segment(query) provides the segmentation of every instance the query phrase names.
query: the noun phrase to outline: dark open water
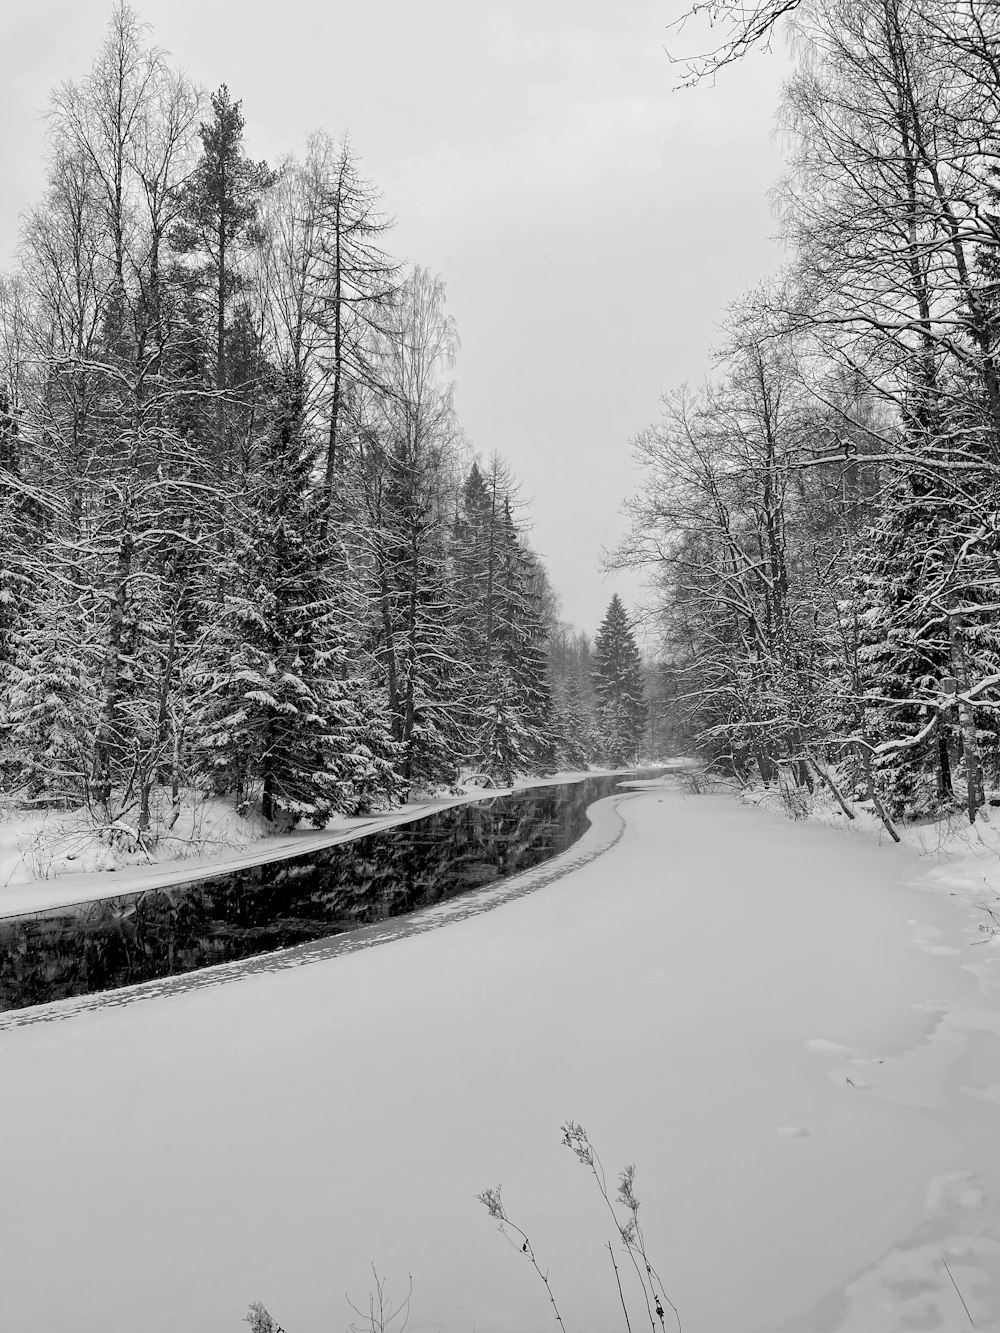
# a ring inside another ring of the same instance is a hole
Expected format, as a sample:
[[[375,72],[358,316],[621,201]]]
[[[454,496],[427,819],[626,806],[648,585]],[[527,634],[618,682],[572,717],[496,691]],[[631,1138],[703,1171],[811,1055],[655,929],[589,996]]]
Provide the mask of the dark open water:
[[[419,819],[286,859],[261,863],[171,886],[153,888],[30,915],[0,919],[0,1012],[177,975],[330,937],[481,888],[536,865],[570,847],[587,828],[586,807],[618,789],[622,774],[533,789],[459,805]]]

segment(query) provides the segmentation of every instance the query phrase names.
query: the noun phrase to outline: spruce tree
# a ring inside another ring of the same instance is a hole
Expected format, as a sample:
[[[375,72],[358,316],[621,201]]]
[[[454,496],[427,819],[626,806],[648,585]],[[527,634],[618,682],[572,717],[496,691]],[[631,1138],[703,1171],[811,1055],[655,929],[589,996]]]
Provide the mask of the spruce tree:
[[[321,827],[335,811],[352,811],[394,797],[397,786],[392,764],[395,754],[386,730],[352,677],[343,643],[344,626],[327,573],[323,538],[323,506],[313,484],[317,451],[303,427],[301,384],[286,376],[272,423],[259,440],[240,520],[234,529],[235,550],[229,590],[211,641],[206,714],[200,724],[202,760],[214,773],[219,791],[234,791],[245,805],[259,800],[264,819],[308,820]]]
[[[470,672],[460,640],[453,566],[449,544],[454,516],[457,425],[451,388],[440,376],[450,364],[457,344],[453,321],[446,313],[443,283],[418,267],[394,297],[376,349],[384,389],[372,394],[371,418],[357,439],[357,470],[364,509],[358,519],[360,543],[368,573],[365,585],[372,656],[382,670],[394,738],[402,748],[401,775],[407,788],[453,782],[468,746],[463,700]]]
[[[585,769],[594,756],[596,748],[590,703],[578,679],[571,677],[560,684],[556,692],[554,708],[554,723],[556,735],[556,750],[558,762],[568,769]]]
[[[399,440],[385,461],[387,472],[380,488],[379,529],[376,533],[377,619],[374,628],[375,656],[384,671],[393,736],[400,748],[400,772],[407,789],[453,783],[467,746],[467,713],[465,702],[472,676],[463,652],[455,610],[456,592],[449,564],[445,526],[431,489],[439,483],[438,462],[411,452]]]
[[[552,696],[547,649],[548,629],[542,610],[544,574],[537,560],[523,545],[513,514],[514,483],[503,461],[494,456],[485,474],[475,462],[463,486],[460,511],[454,535],[456,576],[461,595],[457,608],[466,660],[472,669],[467,703],[478,743],[468,759],[506,786],[515,772],[551,772],[555,757]]]
[[[488,480],[478,462],[474,461],[463,484],[451,543],[456,582],[461,593],[456,612],[461,629],[466,659],[477,671],[480,687],[491,662],[494,642],[494,622],[499,551],[497,507],[500,478],[495,472]]]
[[[644,691],[644,674],[639,653],[624,606],[615,593],[596,636],[593,666],[593,680],[597,704],[598,722],[605,758],[608,763],[617,766],[636,761],[644,737],[648,714]]]
[[[509,502],[505,501],[500,532],[501,559],[499,568],[497,630],[499,655],[511,682],[513,700],[519,716],[526,750],[526,758],[531,771],[545,773],[553,771],[556,752],[553,697],[548,658],[548,629],[542,609],[542,589],[544,573],[534,556],[523,546],[514,523]]]
[[[26,525],[27,496],[21,472],[17,421],[11,405],[11,395],[0,380],[0,709],[2,704],[5,673],[13,654],[13,637],[27,599],[27,571],[25,567],[28,535]]]
[[[100,708],[97,664],[98,652],[92,629],[65,595],[58,563],[54,558],[47,573],[42,575],[33,591],[29,617],[25,617],[14,635],[12,658],[8,665],[7,704],[3,768],[10,790],[18,791],[24,801],[37,806],[76,806],[88,799],[94,767],[93,745]]]
[[[553,684],[554,718],[558,762],[560,766],[572,769],[586,768],[598,755],[599,747],[595,723],[595,704],[591,669],[592,651],[588,636],[575,632],[572,626],[559,622],[552,627],[549,638],[549,672]]]
[[[964,781],[971,816],[982,800],[982,769],[992,779],[997,771],[997,726],[993,707],[977,708],[952,702],[979,679],[996,675],[1000,658],[995,616],[995,573],[990,549],[963,530],[969,520],[958,497],[949,495],[950,486],[932,483],[918,473],[897,481],[888,492],[861,559],[857,585],[858,650],[864,742],[877,749],[871,771],[887,810],[896,817],[915,818],[955,804],[955,778]]]

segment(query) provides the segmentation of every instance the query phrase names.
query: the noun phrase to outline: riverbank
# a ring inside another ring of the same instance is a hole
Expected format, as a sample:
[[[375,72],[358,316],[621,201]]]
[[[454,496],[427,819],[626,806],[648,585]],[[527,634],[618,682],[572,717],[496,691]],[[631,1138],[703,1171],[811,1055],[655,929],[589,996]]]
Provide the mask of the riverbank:
[[[183,883],[171,883],[28,915],[0,917],[0,1024],[4,1012],[156,982],[159,989],[174,988],[201,971],[260,958],[265,969],[276,950],[284,960],[337,953],[343,936],[383,934],[389,923],[409,921],[431,906],[462,900],[462,910],[479,911],[484,892],[494,901],[522,891],[525,871],[545,866],[577,843],[591,827],[588,811],[605,796],[617,794],[624,783],[620,775],[604,775],[577,782],[531,787],[479,801],[468,801],[284,859],[252,862]]]
[[[520,791],[636,771],[595,769],[522,779],[510,788],[485,788],[471,784],[460,794],[450,794],[407,803],[390,810],[352,818],[339,818],[321,831],[304,827],[280,834],[265,834],[251,822],[237,819],[224,802],[217,802],[203,817],[204,835],[196,840],[179,838],[160,846],[146,864],[133,853],[125,857],[111,855],[88,823],[78,829],[65,823],[70,817],[53,815],[45,856],[36,850],[41,836],[30,820],[5,819],[0,827],[0,918],[38,912],[155,888],[168,887],[310,853],[384,829],[391,828],[461,804],[486,800]],[[72,858],[51,851],[56,846],[73,848]],[[87,869],[73,870],[76,860],[91,866]]]
[[[979,1330],[1000,1328],[1000,1164],[997,1159],[1000,949],[980,941],[972,912],[931,876],[928,861],[860,834],[790,822],[716,795],[690,797],[654,786],[600,804],[597,821],[624,820],[625,835],[588,860],[576,846],[573,870],[500,908],[309,965],[258,970],[227,986],[209,984],[144,1003],[56,1007],[0,1034],[0,1075],[7,1093],[0,1157],[6,1322],[21,1333],[235,1331],[250,1300],[261,1300],[291,1333],[314,1333],[350,1322],[344,1292],[365,1307],[372,1259],[398,1294],[413,1273],[410,1333],[522,1333],[552,1318],[536,1276],[496,1233],[474,1194],[502,1180],[507,1211],[527,1230],[571,1330],[619,1327],[622,1316],[606,1251],[607,1221],[592,1183],[558,1140],[563,1120],[583,1121],[610,1171],[634,1160],[648,1245],[689,1333],[887,1333],[916,1327],[955,1330],[969,1325],[947,1266]]]

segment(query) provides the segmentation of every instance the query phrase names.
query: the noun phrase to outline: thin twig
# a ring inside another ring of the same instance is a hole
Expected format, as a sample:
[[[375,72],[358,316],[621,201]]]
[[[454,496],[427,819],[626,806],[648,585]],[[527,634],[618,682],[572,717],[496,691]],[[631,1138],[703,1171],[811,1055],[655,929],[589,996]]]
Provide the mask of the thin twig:
[[[624,1316],[628,1333],[632,1333],[631,1326],[621,1284],[619,1272],[614,1257],[612,1243],[609,1241],[607,1245],[612,1264],[614,1269]]]
[[[545,1287],[556,1320],[564,1333],[566,1329],[549,1283],[548,1273],[541,1270],[530,1242],[525,1232],[507,1216],[501,1198],[501,1186],[486,1189],[476,1197],[496,1221],[500,1232],[512,1247],[525,1254]],[[520,1246],[508,1233],[508,1228],[521,1240]]]
[[[970,1324],[975,1328],[975,1322],[972,1317],[964,1298],[946,1261],[942,1254],[942,1262],[957,1294],[969,1319]]]

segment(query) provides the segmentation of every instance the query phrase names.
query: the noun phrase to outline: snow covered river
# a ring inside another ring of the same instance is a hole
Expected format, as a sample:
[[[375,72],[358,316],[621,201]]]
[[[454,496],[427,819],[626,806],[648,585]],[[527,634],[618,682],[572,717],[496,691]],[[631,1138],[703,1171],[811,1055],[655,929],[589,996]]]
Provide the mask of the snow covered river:
[[[6,1016],[0,1028],[1,1328],[23,1333],[238,1333],[248,1302],[260,1299],[289,1333],[328,1333],[354,1320],[344,1294],[366,1309],[373,1260],[397,1295],[414,1275],[409,1333],[525,1333],[554,1326],[543,1288],[521,1255],[507,1246],[473,1196],[500,1180],[509,1214],[529,1233],[571,1333],[624,1328],[607,1252],[608,1220],[591,1181],[559,1141],[562,1121],[584,1123],[611,1173],[634,1161],[648,1245],[689,1333],[893,1333],[897,1330],[1000,1330],[1000,949],[979,945],[968,910],[932,883],[933,862],[861,834],[787,822],[727,800],[654,787],[600,802],[591,829],[562,857],[481,895],[440,904],[331,957],[309,950],[198,974],[200,984],[71,1000]]]

